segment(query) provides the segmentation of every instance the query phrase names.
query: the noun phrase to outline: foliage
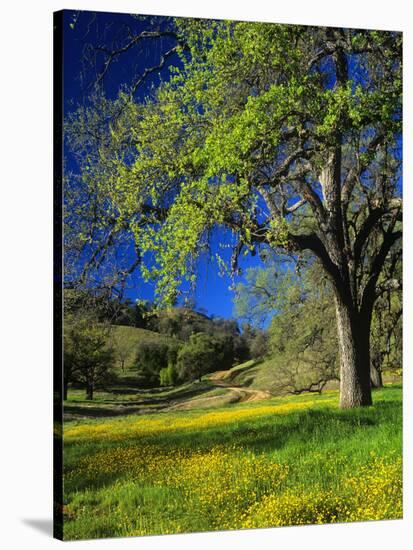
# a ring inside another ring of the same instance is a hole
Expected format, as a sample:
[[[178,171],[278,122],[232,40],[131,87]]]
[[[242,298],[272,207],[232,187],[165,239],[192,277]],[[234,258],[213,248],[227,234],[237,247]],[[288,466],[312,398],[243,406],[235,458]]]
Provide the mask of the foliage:
[[[314,263],[310,262],[301,263],[299,274],[288,269],[281,270],[271,261],[264,263],[263,267],[249,268],[246,273],[245,281],[237,286],[236,312],[245,318],[246,314],[258,324],[263,316],[272,316],[272,322],[270,326],[270,349],[275,378],[279,379],[278,390],[297,392],[307,390],[320,391],[328,381],[338,377],[336,324],[334,308],[334,299],[330,285]],[[395,257],[392,273],[392,285],[383,287],[382,293],[375,303],[370,340],[372,351],[372,384],[381,384],[380,378],[383,370],[401,372],[401,306],[399,289],[401,281],[400,262]],[[374,369],[379,373],[380,379],[376,380]],[[254,357],[253,339],[250,349]],[[272,390],[277,391],[276,387],[272,385]]]
[[[140,383],[148,387],[155,387],[159,385],[160,381],[160,372],[170,367],[173,369],[177,359],[178,351],[181,343],[172,341],[159,340],[141,341],[137,346],[135,363],[137,370]]]
[[[298,393],[305,391],[321,391],[330,379],[338,379],[338,364],[337,341],[332,292],[330,287],[320,274],[315,265],[307,269],[302,277],[298,278],[290,272],[285,272],[276,301],[277,314],[273,318],[270,328],[270,348],[276,359],[275,375],[279,391]]]
[[[402,374],[402,315],[403,311],[402,296],[402,273],[401,248],[397,247],[385,264],[386,274],[382,278],[378,288],[378,295],[373,312],[371,339],[372,382],[379,387],[382,383],[382,375],[384,371]]]
[[[141,342],[151,342],[156,341],[168,344],[172,340],[165,336],[147,329],[137,328],[129,326],[115,325],[111,325],[110,330],[110,340],[114,350],[117,361],[117,367],[121,367],[124,360],[124,371],[118,369],[119,376],[123,377],[125,376],[130,379],[137,379],[136,372],[136,352]]]
[[[268,354],[269,348],[269,341],[268,332],[260,330],[256,332],[254,337],[250,343],[250,354],[253,359],[259,359],[264,357]]]
[[[115,357],[120,366],[122,371],[125,371],[126,365],[130,356],[134,351],[135,346],[135,342],[130,337],[129,332],[122,330],[115,330],[112,328],[110,335],[110,341],[111,341]]]
[[[173,386],[177,384],[178,380],[178,373],[175,365],[171,361],[167,366],[160,370],[159,375],[159,382],[160,386]]]
[[[64,351],[64,371],[71,374],[72,381],[79,383],[86,388],[86,395],[88,399],[93,399],[94,389],[103,385],[113,379],[113,374],[111,370],[114,364],[114,351],[110,344],[108,336],[108,329],[109,328],[93,322],[89,317],[85,319],[78,319],[66,328],[65,334]]]
[[[172,365],[169,369],[171,384],[178,383],[176,365],[178,349],[183,343],[176,335],[183,336],[188,341],[195,328],[203,328],[211,338],[218,352],[221,362],[218,367],[224,369],[231,367],[235,363],[249,357],[249,344],[239,332],[235,321],[217,318],[213,319],[182,307],[168,311],[158,311],[146,318],[146,324],[154,329],[162,327],[174,326],[178,327],[176,333],[165,330],[163,334],[155,331],[116,324],[99,323],[102,327],[106,327],[109,347],[113,349],[114,356],[119,376],[134,385],[142,385],[146,387],[158,387],[160,371]],[[89,318],[95,314],[105,320],[106,305],[101,316],[95,300],[87,301],[92,310],[84,310],[80,304],[71,307],[72,314],[66,313],[66,319],[69,325],[70,319],[86,311]],[[66,360],[65,374],[68,383],[73,381],[69,359]],[[69,342],[65,347],[69,353]]]
[[[186,341],[187,341],[192,333],[202,332],[211,334],[215,331],[214,320],[204,314],[187,307],[175,307],[172,308],[155,311],[150,321],[152,329],[160,333]]]
[[[149,323],[151,328],[160,333],[184,341],[188,341],[191,335],[198,333],[203,333],[222,340],[222,346],[224,348],[223,368],[229,368],[235,360],[243,360],[249,357],[249,352],[247,342],[242,338],[236,321],[232,319],[226,319],[218,317],[210,317],[193,309],[180,307],[158,310],[152,314]]]
[[[258,267],[251,267],[246,270],[244,274],[244,280],[237,283],[235,288],[234,305],[234,313],[237,318],[243,320],[246,325],[260,326],[264,327],[267,326],[276,312],[276,303],[283,289],[282,284],[286,277],[279,278],[280,266],[270,260],[268,260]]]
[[[119,171],[133,152],[134,146],[130,139],[132,125],[136,108],[131,104],[126,104],[122,96],[114,101],[109,100],[100,92],[93,92],[89,100],[75,112],[70,113],[65,121],[65,141],[71,166],[76,166],[78,170],[70,171],[66,166],[64,186],[64,214],[65,286],[75,288],[92,288],[103,289],[112,297],[122,297],[126,282],[139,264],[139,255],[136,249],[130,246],[131,236],[128,215],[131,209],[126,212],[125,207],[118,204],[120,198]]]
[[[125,251],[124,240],[133,239],[137,262],[119,270],[126,276],[139,264],[143,278],[155,282],[157,304],[172,307],[195,291],[198,259],[212,253],[211,240],[218,230],[227,232],[233,253],[230,261],[225,251],[214,256],[219,266],[238,274],[238,257],[268,250],[297,256],[307,250],[318,262],[332,284],[342,329],[338,332],[342,374],[342,407],[371,404],[369,377],[369,333],[377,286],[388,254],[401,237],[401,157],[402,33],[261,23],[167,19],[174,29],[180,61],[143,102],[131,101],[123,89],[113,102],[99,96],[70,119],[68,138],[81,164],[81,191],[94,199],[87,214],[77,212],[78,204],[70,205],[70,185],[67,199],[68,219],[78,251],[91,250],[92,273],[115,242]],[[101,217],[94,213],[104,205]]]
[[[274,382],[271,386],[273,391],[282,392],[320,391],[328,381],[338,377],[336,325],[332,289],[320,272],[317,265],[312,262],[301,264],[299,273],[285,267],[282,271],[274,261],[268,261],[262,267],[248,268],[245,281],[237,286],[236,312],[245,318],[248,313],[250,319],[259,324],[263,318],[272,319],[268,332],[257,332],[250,345],[252,357],[262,357],[268,354],[272,359],[274,374]]]
[[[152,329],[173,338],[186,342],[195,334],[202,333],[209,336],[213,346],[219,348],[222,369],[230,368],[235,361],[242,361],[249,358],[249,346],[245,338],[241,335],[236,321],[232,319],[226,319],[217,317],[212,318],[203,313],[187,308],[176,307],[164,310],[158,310],[152,316],[149,322]]]
[[[116,325],[129,326],[139,328],[147,328],[148,324],[148,316],[150,316],[150,312],[151,304],[147,302],[132,302],[128,299],[121,302],[115,299],[110,302],[113,303],[112,307],[115,311],[111,318],[111,322]]]
[[[243,249],[252,251],[260,242],[289,249],[289,231],[296,226],[284,204],[276,204],[285,215],[282,219],[274,215],[268,216],[269,232],[261,234],[257,213],[263,213],[263,199],[279,202],[295,197],[303,191],[282,178],[278,181],[270,167],[274,161],[282,168],[293,148],[304,142],[303,150],[292,159],[303,164],[309,176],[317,177],[339,132],[343,137],[347,162],[359,154],[355,147],[367,139],[378,124],[391,145],[400,128],[401,67],[399,57],[401,38],[397,33],[343,30],[334,32],[329,29],[257,23],[179,20],[173,22],[186,48],[181,52],[181,67],[172,67],[170,79],[163,82],[143,104],[129,101],[122,94],[113,102],[97,96],[87,110],[83,108],[68,121],[69,140],[82,162],[82,185],[95,187],[112,216],[113,232],[118,235],[124,225],[134,234],[136,245],[143,253],[151,251],[157,259],[157,267],[147,265],[142,267],[147,276],[156,278],[159,295],[172,304],[175,300],[182,276],[193,282],[193,259],[205,248],[207,232],[217,225],[226,225],[237,234]],[[329,42],[352,59],[355,69],[349,71],[345,84],[333,86],[335,55],[325,46]],[[94,154],[85,154],[85,128],[97,127]],[[363,164],[372,171],[378,160],[367,150],[362,158]],[[372,196],[381,192],[371,187],[367,190]],[[105,217],[97,222],[105,229]],[[364,201],[357,189],[357,201]]]
[[[370,94],[366,77],[365,87],[357,81],[357,75],[351,75],[346,85],[332,89],[324,84],[319,69],[309,73],[305,68],[321,45],[324,31],[291,26],[242,23],[222,23],[195,25],[185,21],[180,27],[190,44],[195,31],[196,39],[192,59],[183,58],[184,68],[174,74],[170,81],[158,90],[155,101],[145,104],[143,121],[139,131],[139,156],[131,171],[136,180],[154,173],[161,174],[163,185],[150,189],[152,200],[168,208],[168,216],[156,233],[136,231],[135,236],[144,248],[149,245],[157,252],[158,268],[150,271],[156,277],[160,294],[168,300],[174,299],[180,280],[186,275],[191,282],[193,272],[191,259],[203,249],[206,232],[217,224],[226,225],[235,231],[246,250],[253,248],[260,240],[256,212],[260,210],[260,192],[265,193],[266,179],[258,177],[259,170],[270,172],[268,165],[275,159],[286,159],[285,148],[291,144],[285,137],[285,127],[296,136],[309,133],[307,158],[311,158],[316,172],[320,169],[337,132],[358,132],[378,120],[393,132],[398,128],[394,115],[398,107],[399,79],[392,85],[386,81],[376,81],[376,92]],[[295,226],[285,218],[282,222],[273,216],[269,218],[270,234],[262,239],[273,247],[282,246],[288,249],[286,227]],[[366,35],[356,37],[364,43],[368,41],[378,47],[381,39],[391,44],[392,36]],[[165,200],[166,189],[173,189],[177,192],[173,204]],[[276,199],[277,190],[268,189]],[[205,52],[198,54],[202,43]],[[299,191],[289,190],[292,197]]]
[[[224,358],[225,354],[224,346],[218,339],[203,333],[197,333],[190,336],[189,341],[179,350],[177,360],[177,369],[181,380],[191,380],[196,379],[201,380],[203,374],[214,371]]]
[[[118,297],[114,297],[107,288],[88,288],[82,285],[75,285],[77,286],[65,288],[64,292],[65,316],[82,315],[86,313],[93,316],[99,322],[115,325],[132,326],[138,328],[145,328],[147,324],[147,318],[150,316],[151,304],[147,302],[133,303],[128,299],[122,300]]]

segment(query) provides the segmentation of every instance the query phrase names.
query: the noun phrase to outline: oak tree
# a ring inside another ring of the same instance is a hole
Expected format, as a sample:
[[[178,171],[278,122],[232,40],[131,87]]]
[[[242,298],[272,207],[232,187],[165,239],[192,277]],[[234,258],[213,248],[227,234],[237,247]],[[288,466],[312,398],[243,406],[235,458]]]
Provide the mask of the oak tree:
[[[182,289],[196,283],[196,259],[211,251],[209,238],[217,233],[233,246],[232,259],[220,258],[236,274],[240,255],[269,249],[297,256],[307,251],[314,256],[330,281],[334,296],[340,357],[340,407],[371,405],[370,374],[370,338],[372,314],[386,259],[401,237],[401,143],[402,35],[395,32],[253,23],[175,19],[174,24],[179,41],[176,47],[181,59],[167,80],[161,83],[144,102],[127,101],[128,117],[117,129],[117,119],[110,128],[110,148],[125,135],[125,125],[133,156],[109,155],[101,148],[99,158],[110,166],[110,178],[106,195],[114,212],[112,231],[117,232],[126,221],[140,255],[142,275],[156,280],[159,302],[174,304]]]

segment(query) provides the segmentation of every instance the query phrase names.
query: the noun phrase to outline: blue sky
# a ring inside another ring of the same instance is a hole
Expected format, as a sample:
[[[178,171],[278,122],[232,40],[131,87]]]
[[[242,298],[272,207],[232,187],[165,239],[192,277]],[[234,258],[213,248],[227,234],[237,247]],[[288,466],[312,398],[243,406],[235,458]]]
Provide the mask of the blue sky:
[[[87,100],[87,95],[91,91],[90,84],[95,81],[96,75],[89,65],[83,72],[87,44],[109,48],[119,32],[125,33],[125,26],[132,23],[134,35],[143,30],[144,23],[126,14],[120,14],[65,11],[64,47],[64,106],[66,114]],[[116,59],[106,74],[104,81],[104,89],[108,98],[116,98],[122,84],[130,84],[134,75],[141,74],[145,68],[158,64],[162,53],[169,49],[172,44],[170,37],[159,40],[145,41],[141,49],[133,48]],[[233,303],[234,293],[230,288],[233,282],[228,276],[219,276],[216,262],[201,258],[198,270],[198,282],[195,297],[196,306],[204,309],[211,315],[229,317],[233,316]],[[230,258],[231,235],[226,231],[218,230],[213,235],[211,241],[211,250],[213,258],[217,253]],[[135,285],[127,290],[127,296],[131,299],[153,299],[153,285],[144,282],[135,274],[134,281]],[[149,87],[158,83],[160,79],[167,79],[169,73],[167,67],[178,62],[176,57],[168,61],[161,74],[153,73],[135,98],[140,102],[148,93]],[[250,256],[242,257],[241,266],[244,273],[248,267],[260,265],[259,254],[254,257]],[[352,76],[362,82],[364,78],[363,71],[350,58],[349,65]],[[162,25],[162,17],[153,17],[153,26]],[[68,166],[69,170],[77,170],[69,156]],[[102,67],[103,58],[98,56],[96,66]],[[326,85],[334,86],[332,81]],[[402,185],[400,176],[400,193]]]
[[[84,63],[87,44],[91,44],[109,47],[122,26],[132,23],[128,14],[80,12],[65,10],[64,49],[64,109],[66,115],[85,102],[95,75]],[[215,262],[202,258],[199,263],[197,287],[195,297],[196,307],[205,309],[211,316],[232,317],[234,292],[230,288],[233,281],[227,275],[221,276]],[[111,66],[104,79],[105,94],[110,98],[116,98],[121,84],[130,84],[133,74],[140,73],[147,67],[159,63],[160,52],[168,48],[168,37],[161,42],[155,41],[148,47],[139,52],[135,49],[119,57]],[[142,281],[136,273],[125,295],[131,299],[153,299],[153,285]],[[232,241],[228,232],[216,231],[211,238],[211,249],[213,257],[217,253],[228,258],[231,253],[227,245]],[[141,100],[145,97],[150,85],[159,83],[159,74],[155,73],[142,88],[136,100]],[[240,263],[243,270],[260,263],[259,256],[243,258]],[[67,166],[70,171],[76,171],[76,166],[66,151],[68,161]],[[138,33],[142,25],[139,21],[134,21],[134,31]],[[169,70],[164,69],[161,76],[166,80]],[[97,67],[102,67],[102,59],[98,59]],[[167,66],[178,61],[175,57]]]

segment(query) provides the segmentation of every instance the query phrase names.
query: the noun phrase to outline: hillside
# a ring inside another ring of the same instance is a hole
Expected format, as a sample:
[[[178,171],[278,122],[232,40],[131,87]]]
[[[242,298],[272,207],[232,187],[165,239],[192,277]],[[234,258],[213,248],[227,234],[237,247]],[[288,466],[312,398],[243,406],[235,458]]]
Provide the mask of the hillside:
[[[142,342],[158,341],[162,342],[177,341],[173,337],[152,330],[121,325],[112,325],[110,340],[115,350],[116,362],[115,368],[117,376],[124,382],[132,382],[136,377],[135,362],[137,346]],[[271,392],[275,390],[274,364],[276,360],[270,357],[263,360],[250,360],[224,371],[219,370],[221,365],[217,365],[217,371],[203,378],[209,380],[220,380],[238,386]],[[197,331],[207,331],[211,329],[211,319],[198,313],[178,308],[164,314],[160,322],[167,320],[176,323],[184,318],[192,323]]]
[[[95,418],[159,412],[184,411],[203,409],[213,409],[245,402],[263,401],[281,395],[277,385],[276,358],[270,357],[263,360],[251,360],[222,371],[218,363],[216,371],[203,377],[202,382],[194,381],[173,387],[145,388],[141,384],[134,366],[137,345],[143,341],[167,341],[172,338],[153,331],[126,326],[113,326],[113,336],[118,353],[116,367],[117,381],[108,388],[96,391],[94,400],[90,402],[85,399],[84,389],[70,389],[68,399],[65,403],[65,419]],[[388,375],[383,377],[386,383],[401,383],[400,376]],[[323,390],[325,391],[338,389],[338,381],[330,381]],[[121,368],[119,350],[124,358],[124,369]]]
[[[272,395],[283,395],[277,383],[277,366],[280,359],[274,356],[259,360],[251,360],[224,371],[219,371],[207,376],[207,378],[216,382],[219,381],[227,386],[235,386],[259,392],[266,392]],[[384,383],[401,383],[401,376],[397,371],[389,372],[384,371],[383,377]],[[340,383],[336,380],[330,380],[322,391],[338,389]]]
[[[272,356],[263,359],[255,360],[251,360],[236,366],[226,371],[221,371],[217,373],[213,373],[212,377],[216,380],[218,379],[226,383],[251,389],[257,391],[265,391],[276,396],[285,393],[279,389],[279,379],[277,373],[278,362],[282,359]],[[323,389],[336,389],[338,386],[336,381],[330,381]]]
[[[331,391],[321,395],[306,395],[275,398],[259,403],[247,403],[206,411],[182,411],[160,414],[70,422],[65,425],[65,539],[76,539],[141,535],[222,529],[373,520],[402,517],[401,440],[401,388],[389,387],[376,392],[374,407],[342,411],[338,407],[338,392]]]

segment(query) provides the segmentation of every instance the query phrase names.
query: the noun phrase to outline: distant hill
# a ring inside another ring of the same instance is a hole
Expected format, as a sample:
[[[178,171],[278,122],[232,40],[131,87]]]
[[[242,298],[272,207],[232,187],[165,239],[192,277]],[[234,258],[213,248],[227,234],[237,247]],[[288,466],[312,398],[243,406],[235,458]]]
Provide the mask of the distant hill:
[[[212,335],[221,335],[224,333],[235,336],[239,335],[239,331],[236,320],[230,319],[226,319],[215,317],[210,317],[203,313],[186,308],[181,307],[177,307],[166,310],[159,311],[150,321],[151,328],[159,333],[177,337],[182,340],[188,340],[190,335],[196,333],[201,332]]]
[[[213,317],[208,317],[206,314],[185,308],[172,308],[172,309],[160,311],[148,317],[146,328],[139,328],[128,325],[111,325],[111,343],[115,351],[116,361],[116,373],[120,379],[119,383],[137,386],[141,383],[145,386],[154,384],[154,380],[148,380],[142,372],[138,373],[136,366],[137,350],[142,343],[147,343],[156,341],[163,344],[174,343],[186,343],[192,335],[198,333],[204,333],[216,339],[222,347],[220,363],[216,365],[216,370],[224,369],[233,364],[245,360],[249,353],[248,345],[245,339],[240,333],[236,320]]]

